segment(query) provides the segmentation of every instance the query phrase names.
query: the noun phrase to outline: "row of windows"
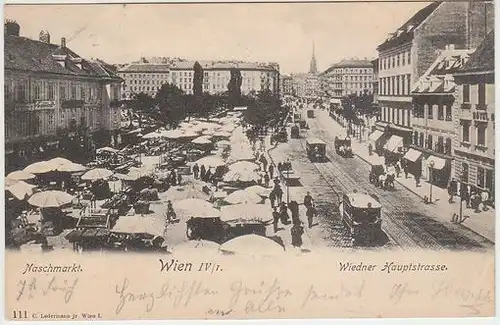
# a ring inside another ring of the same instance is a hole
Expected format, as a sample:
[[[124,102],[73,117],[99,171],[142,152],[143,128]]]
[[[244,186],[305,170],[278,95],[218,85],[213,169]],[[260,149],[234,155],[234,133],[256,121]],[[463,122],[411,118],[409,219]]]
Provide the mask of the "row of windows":
[[[413,116],[417,118],[421,118],[434,119],[441,120],[452,121],[452,109],[451,105],[445,105],[441,104],[435,105],[429,105],[415,104],[413,111]],[[437,109],[435,109],[436,107],[437,105]]]
[[[476,136],[476,141],[475,145],[483,147],[486,147],[487,137],[487,122],[476,122],[473,127],[470,120],[460,120],[461,130],[461,142],[468,144],[471,144],[471,127],[473,132],[475,132]]]
[[[32,87],[32,96],[30,97],[28,84],[28,80],[22,80],[12,83],[4,83],[4,94],[6,101],[13,101],[19,103],[27,103],[32,100],[37,101],[52,101],[56,99],[56,82],[35,82]],[[68,86],[68,84],[60,85],[59,92],[59,96],[60,100],[72,99],[73,100],[88,100],[86,101],[96,100],[98,96],[98,87],[93,85],[77,85],[72,83]]]
[[[380,82],[379,95],[410,95],[411,89],[411,78],[410,74],[405,74],[407,75],[402,75],[387,77],[380,78]]]
[[[452,139],[448,137],[446,139],[442,136],[438,136],[435,143],[432,134],[428,134],[426,139],[423,132],[414,131],[412,139],[412,144],[420,147],[435,151],[436,153],[450,155],[452,154]]]
[[[484,167],[477,166],[476,173],[476,185],[480,188],[489,190],[490,192],[494,191],[494,170],[488,169],[482,168]],[[470,180],[469,169],[469,163],[462,163],[462,170],[460,180],[464,183],[468,184]]]
[[[486,85],[483,83],[481,83],[477,85],[477,96],[478,104],[477,109],[484,110],[486,109]],[[462,103],[466,104],[470,104],[471,92],[471,88],[469,84],[466,84],[462,85]]]
[[[381,117],[382,121],[389,123],[391,123],[402,126],[410,127],[411,119],[411,110],[407,109],[403,109],[386,107],[382,107],[381,110]]]
[[[165,73],[167,74],[140,74],[136,73],[132,74],[125,74],[119,73],[119,75],[123,78],[140,78],[145,79],[143,78],[154,79],[163,79],[168,78],[168,72]]]
[[[411,64],[411,53],[409,49],[408,51],[385,57],[379,59],[379,64],[380,70],[385,70],[397,67],[409,65]]]
[[[373,70],[368,68],[337,68],[332,70],[332,72],[338,74],[343,74],[347,73],[354,74],[371,74]]]

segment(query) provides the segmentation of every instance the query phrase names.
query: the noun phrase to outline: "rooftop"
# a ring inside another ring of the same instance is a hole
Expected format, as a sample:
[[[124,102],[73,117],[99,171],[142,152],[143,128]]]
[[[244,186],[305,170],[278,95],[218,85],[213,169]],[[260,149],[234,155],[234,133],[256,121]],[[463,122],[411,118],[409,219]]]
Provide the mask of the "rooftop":
[[[49,73],[65,75],[102,78],[120,80],[113,70],[111,66],[99,60],[91,60],[83,59],[69,48],[34,40],[24,37],[12,35],[5,35],[4,40],[4,65],[6,70],[14,70]],[[64,66],[59,63],[53,56],[57,56],[66,57]]]
[[[324,73],[327,73],[332,70],[336,68],[373,68],[373,66],[372,61],[371,61],[367,59],[344,59],[337,63],[331,65]]]
[[[177,59],[167,63],[133,63],[119,70],[121,72],[167,72],[171,70],[192,70],[196,61],[190,60]],[[214,61],[200,60],[198,61],[204,70],[228,70],[232,68],[237,68],[241,70],[257,70],[278,71],[280,67],[276,64],[271,64],[235,61]]]
[[[422,24],[424,20],[428,17],[438,8],[442,1],[437,1],[432,3],[420,10],[400,27],[394,32],[389,35],[386,40],[377,47],[377,51],[383,51],[413,39],[413,33],[415,29]]]
[[[458,73],[484,72],[494,72],[494,62],[495,58],[494,51],[494,30],[492,30],[486,37],[485,39],[473,54],[471,54],[470,59]]]

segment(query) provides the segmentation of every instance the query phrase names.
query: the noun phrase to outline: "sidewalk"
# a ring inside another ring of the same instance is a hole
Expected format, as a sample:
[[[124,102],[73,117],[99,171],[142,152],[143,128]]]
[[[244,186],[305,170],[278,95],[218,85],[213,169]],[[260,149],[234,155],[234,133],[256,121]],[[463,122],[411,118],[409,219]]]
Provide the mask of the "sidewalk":
[[[478,214],[472,209],[466,208],[464,202],[463,207],[463,216],[469,216],[461,225],[482,236],[495,243],[495,210],[491,208],[487,211],[482,211]],[[442,221],[451,222],[453,212],[459,214],[459,200],[457,196],[452,204],[448,202],[449,197],[446,189],[443,189],[436,186],[432,186],[432,200],[437,209],[446,213],[434,215]],[[413,175],[409,174],[407,179],[403,172],[395,181],[422,199],[422,205],[424,196],[429,197],[430,189],[430,183],[421,179],[421,185],[417,188]],[[357,139],[352,139],[352,149],[354,154],[370,165],[379,164],[384,159],[374,152],[370,157],[368,147],[368,142],[361,142]],[[341,127],[339,123],[330,118],[336,128]]]

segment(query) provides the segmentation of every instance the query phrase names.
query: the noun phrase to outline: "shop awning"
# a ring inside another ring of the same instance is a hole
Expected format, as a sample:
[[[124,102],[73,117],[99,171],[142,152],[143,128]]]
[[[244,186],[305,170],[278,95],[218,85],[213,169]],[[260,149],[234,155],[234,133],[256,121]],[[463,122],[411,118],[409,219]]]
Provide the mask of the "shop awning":
[[[403,146],[403,138],[399,136],[393,135],[393,137],[392,135],[386,144],[385,143],[384,149],[385,149],[391,152],[395,152],[399,149],[398,148]]]
[[[427,160],[427,165],[432,168],[436,170],[442,170],[446,164],[446,160],[442,158],[434,156],[429,156],[429,158]],[[431,166],[432,162],[431,164],[432,161],[434,163],[432,167]]]
[[[404,158],[412,162],[416,162],[421,156],[422,154],[423,153],[417,150],[413,149],[410,148],[405,155]]]
[[[372,141],[377,141],[383,134],[383,132],[379,130],[375,130],[371,135],[370,133],[369,139]]]

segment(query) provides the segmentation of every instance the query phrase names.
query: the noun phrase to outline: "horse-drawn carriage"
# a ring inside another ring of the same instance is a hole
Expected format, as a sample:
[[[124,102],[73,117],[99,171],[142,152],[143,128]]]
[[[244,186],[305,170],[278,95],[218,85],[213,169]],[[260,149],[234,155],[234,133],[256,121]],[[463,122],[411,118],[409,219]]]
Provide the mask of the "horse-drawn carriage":
[[[386,173],[386,172],[383,165],[372,165],[372,167],[369,175],[369,179],[370,183],[375,184],[375,186],[385,189],[394,188],[395,176],[393,173]]]
[[[336,136],[334,142],[336,153],[344,157],[352,157],[352,154],[351,139],[348,135],[344,134],[342,134]]]
[[[326,159],[326,143],[321,140],[317,139],[308,139],[306,142],[306,148],[307,154],[310,160],[314,162],[317,161],[322,161]]]

